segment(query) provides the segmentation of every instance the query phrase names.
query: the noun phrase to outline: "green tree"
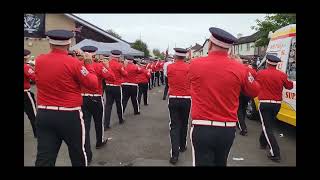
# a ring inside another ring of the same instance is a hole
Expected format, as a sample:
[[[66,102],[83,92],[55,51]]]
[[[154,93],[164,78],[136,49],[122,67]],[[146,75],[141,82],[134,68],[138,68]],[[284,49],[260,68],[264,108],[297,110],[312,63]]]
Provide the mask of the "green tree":
[[[113,36],[117,38],[121,39],[121,36],[117,33],[111,29],[109,29],[105,31],[107,32]]]
[[[153,53],[156,57],[160,57],[161,54],[159,49],[153,49]]]
[[[144,52],[144,56],[147,57],[149,57],[149,51],[147,45],[147,44],[140,40],[136,40],[131,46],[133,48],[140,51]]]
[[[160,52],[160,50],[155,48],[154,50],[153,48],[153,54],[157,57],[161,59],[164,59],[165,57],[165,55]]]
[[[258,46],[263,46],[268,45],[269,41],[268,35],[270,31],[274,32],[282,27],[286,26],[290,24],[295,24],[296,22],[296,14],[277,14],[273,15],[267,15],[264,20],[261,21],[257,19],[256,22],[257,23],[256,26],[253,26],[250,28],[260,32],[258,38],[259,39],[255,42],[255,46],[260,47]]]
[[[165,55],[161,53],[159,57],[159,58],[163,60],[165,57]]]

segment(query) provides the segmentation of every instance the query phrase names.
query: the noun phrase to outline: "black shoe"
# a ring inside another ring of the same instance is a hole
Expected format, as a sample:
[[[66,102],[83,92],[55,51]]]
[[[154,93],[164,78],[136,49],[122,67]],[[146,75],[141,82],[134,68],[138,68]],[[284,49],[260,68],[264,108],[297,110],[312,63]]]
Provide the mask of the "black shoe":
[[[242,132],[241,130],[239,134],[243,136],[247,136],[248,133],[247,130],[243,130]]]
[[[134,115],[140,115],[140,112],[136,112],[138,113],[134,113]]]
[[[110,130],[112,128],[109,126],[105,127],[104,126],[104,131]]]
[[[273,156],[269,154],[266,156],[271,160],[275,162],[280,163],[281,157],[279,156]]]
[[[164,100],[166,100],[166,98],[161,99]]]
[[[178,157],[171,157],[169,162],[174,165],[175,164],[177,163],[178,159]]]
[[[187,150],[186,146],[185,148],[180,148],[179,151],[181,152],[185,152]]]
[[[106,145],[108,140],[107,139],[105,140],[101,143],[102,144],[96,145],[96,149],[100,149],[104,146]]]
[[[148,104],[144,104],[144,106],[148,106]]]
[[[119,123],[119,124],[123,124],[124,122],[124,120],[120,120]]]

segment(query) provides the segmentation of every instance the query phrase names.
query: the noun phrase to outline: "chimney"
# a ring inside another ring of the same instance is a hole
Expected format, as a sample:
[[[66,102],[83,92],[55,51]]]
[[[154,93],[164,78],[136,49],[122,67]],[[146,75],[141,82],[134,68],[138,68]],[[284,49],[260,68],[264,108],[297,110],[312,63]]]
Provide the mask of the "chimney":
[[[237,36],[238,39],[242,37],[244,35],[240,33],[238,33]]]

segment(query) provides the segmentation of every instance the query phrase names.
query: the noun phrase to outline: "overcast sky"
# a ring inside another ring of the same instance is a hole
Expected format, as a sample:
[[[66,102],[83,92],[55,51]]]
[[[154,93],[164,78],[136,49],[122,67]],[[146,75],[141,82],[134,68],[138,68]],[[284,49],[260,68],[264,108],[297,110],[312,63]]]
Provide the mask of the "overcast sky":
[[[206,39],[210,36],[209,27],[219,27],[229,32],[235,36],[239,33],[243,34],[245,36],[253,34],[255,31],[250,28],[251,26],[256,25],[255,20],[258,19],[263,19],[267,14],[73,14],[105,30],[112,29],[120,35],[122,39],[129,42],[133,42],[141,37],[142,41],[146,42],[150,51],[154,48],[158,48],[161,52],[166,50],[169,45],[169,53],[174,53],[172,48],[177,47],[187,48],[196,43],[202,45]]]

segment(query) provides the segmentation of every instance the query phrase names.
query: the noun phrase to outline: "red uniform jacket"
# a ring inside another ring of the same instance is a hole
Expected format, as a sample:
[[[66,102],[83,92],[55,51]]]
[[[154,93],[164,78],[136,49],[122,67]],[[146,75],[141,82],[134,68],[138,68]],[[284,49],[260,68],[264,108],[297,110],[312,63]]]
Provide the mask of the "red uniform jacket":
[[[159,61],[158,60],[155,64],[155,71],[160,71],[161,69],[161,62]]]
[[[127,75],[124,79],[124,83],[132,83],[137,84],[137,80],[136,79],[137,75],[143,72],[141,68],[136,65],[132,63],[128,63],[127,67],[124,69],[126,70],[128,74]]]
[[[35,81],[35,74],[33,68],[29,65],[25,63],[24,66],[24,90],[30,89],[30,78],[33,81]]]
[[[94,94],[98,94],[102,95],[103,94],[102,79],[104,79],[107,81],[105,82],[114,81],[114,78],[115,80],[114,74],[110,68],[106,68],[103,64],[104,63],[93,62],[93,64],[92,64],[98,79],[98,85],[97,89],[93,90],[88,89],[82,86],[81,89],[82,93]]]
[[[176,60],[173,64],[169,64],[168,66],[167,73],[169,89],[169,95],[180,96],[190,96],[190,82],[187,77],[188,77],[189,67],[190,65],[186,63],[182,60]]]
[[[255,69],[249,68],[248,68],[251,73],[252,74],[255,79],[257,75],[257,71]]]
[[[123,78],[127,76],[127,73],[124,68],[122,64],[116,60],[115,59],[111,59],[109,62],[109,66],[112,71],[113,72],[115,76],[115,80],[113,81],[108,81],[110,82],[106,84],[122,85],[120,84],[123,82]]]
[[[151,69],[151,63],[149,63],[146,65],[146,69]]]
[[[164,69],[163,70],[164,62],[160,62],[160,71],[163,71]]]
[[[249,65],[246,64],[243,66],[247,67],[253,76],[255,78],[257,74],[257,71],[254,69],[253,68],[249,68]]]
[[[142,73],[138,74],[137,73],[136,80],[137,78],[137,83],[148,83],[150,78],[151,74],[147,69],[141,68],[142,69]]]
[[[149,71],[151,75],[152,72],[151,63],[148,63],[145,67],[145,69]]]
[[[83,65],[79,60],[68,55],[67,51],[57,49],[53,49],[50,53],[38,56],[36,60],[35,73],[35,78],[37,89],[37,101],[38,105],[50,106],[71,107],[77,107],[82,105],[81,86],[83,86],[91,90],[96,90],[98,85],[98,81],[92,65]]]
[[[209,120],[227,122],[238,122],[237,113],[239,102],[239,97],[240,91],[251,97],[255,97],[259,94],[260,87],[259,83],[255,81],[248,68],[228,57],[227,52],[218,51],[216,52],[209,52],[208,56],[197,58],[191,61],[189,73],[189,78],[191,82],[192,112],[191,116],[193,120]]]
[[[153,74],[156,70],[156,65],[155,67],[156,63],[154,62],[152,63],[151,64],[151,71]]]
[[[282,96],[283,86],[287,89],[292,89],[293,87],[293,82],[288,80],[288,78],[286,74],[278,70],[273,66],[269,66],[268,68],[264,70],[258,71],[256,78],[257,82],[258,81],[261,86],[261,90],[258,96],[259,101],[260,100],[271,100],[280,101],[282,100]]]

